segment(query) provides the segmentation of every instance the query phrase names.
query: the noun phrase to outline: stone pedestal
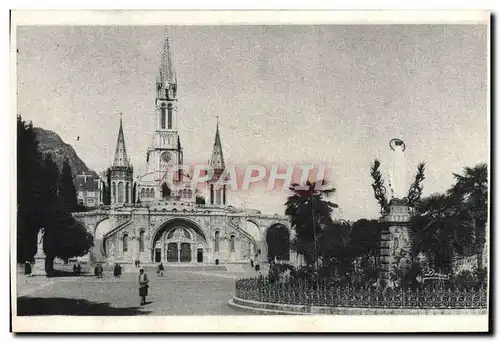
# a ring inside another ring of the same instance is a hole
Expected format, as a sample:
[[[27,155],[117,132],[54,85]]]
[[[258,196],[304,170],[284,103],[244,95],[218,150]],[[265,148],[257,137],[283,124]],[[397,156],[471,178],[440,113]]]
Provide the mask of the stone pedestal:
[[[410,217],[409,208],[406,200],[391,199],[389,213],[380,219],[382,226],[380,248],[380,261],[382,270],[379,276],[379,281],[384,280],[386,285],[390,280],[392,270],[393,272],[394,267],[403,262],[407,256],[410,246],[408,228],[410,221]]]
[[[39,230],[37,238],[37,252],[34,257],[35,261],[35,262],[32,266],[32,274],[35,275],[46,275],[45,268],[45,258],[46,256],[43,249],[43,243],[44,229],[43,227]]]

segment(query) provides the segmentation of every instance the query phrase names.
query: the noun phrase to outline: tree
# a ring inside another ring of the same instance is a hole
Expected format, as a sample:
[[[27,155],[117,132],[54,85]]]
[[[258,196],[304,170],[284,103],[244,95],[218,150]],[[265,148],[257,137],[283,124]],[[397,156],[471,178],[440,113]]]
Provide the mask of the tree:
[[[285,226],[279,225],[274,225],[269,228],[266,235],[266,241],[268,248],[268,259],[271,263],[275,258],[278,260],[289,260],[290,242],[290,236],[288,230]]]
[[[374,196],[378,203],[379,203],[381,216],[383,216],[389,212],[389,204],[388,200],[386,196],[386,190],[380,169],[381,162],[376,158],[370,168],[370,171],[373,182],[371,185],[374,192]]]
[[[377,220],[359,219],[353,223],[351,230],[350,237],[354,255],[364,259],[372,258],[376,261],[379,257],[381,234],[381,225]]]
[[[59,171],[57,166],[49,154],[44,161],[42,173],[42,196],[44,204],[42,219],[42,224],[45,229],[44,240],[44,251],[46,255],[45,262],[45,271],[49,277],[55,274],[53,264],[56,257],[63,259],[86,254],[93,245],[93,238],[91,234],[85,230],[82,226],[77,224],[70,211],[70,204],[65,204],[69,199],[63,198],[70,192],[63,188],[58,189],[58,186],[66,186],[63,175],[59,176]],[[63,173],[72,170],[67,167],[65,171],[63,166]]]
[[[344,221],[340,221],[338,222],[333,222],[330,224],[325,226],[320,235],[319,242],[319,249],[324,268],[328,270],[329,275],[339,276],[343,277],[344,276],[352,271],[352,263],[354,256],[354,247],[350,239],[351,228],[350,224]]]
[[[453,174],[456,182],[448,192],[448,194],[453,200],[455,205],[458,206],[468,214],[474,235],[477,254],[478,266],[479,270],[483,268],[482,261],[482,255],[484,248],[485,240],[486,226],[488,215],[488,168],[484,162],[473,167],[465,167],[462,174]]]
[[[456,206],[453,198],[443,194],[434,194],[430,196],[422,199],[416,203],[415,212],[411,220],[410,231],[410,235],[412,243],[411,254],[415,256],[422,251],[429,259],[429,264],[433,267],[437,268],[444,272],[451,270],[455,253],[463,254],[466,246],[471,237],[472,230],[463,210]]]
[[[285,213],[290,219],[292,228],[296,231],[296,240],[294,244],[298,253],[303,255],[307,264],[312,264],[317,260],[316,245],[316,237],[319,236],[323,228],[333,223],[331,216],[333,212],[334,208],[338,208],[338,205],[325,199],[335,194],[336,188],[327,188],[328,184],[325,180],[320,180],[316,182],[307,181],[303,186],[295,183],[290,186],[291,195],[287,198]]]
[[[61,207],[68,212],[74,212],[79,211],[79,206],[77,198],[77,195],[73,180],[72,169],[67,158],[63,163],[61,173],[59,177],[58,184],[58,194]]]
[[[408,194],[408,204],[411,208],[412,207],[414,206],[416,202],[420,200],[422,194],[423,188],[422,182],[425,180],[425,164],[426,163],[422,162],[417,166],[417,172],[415,176],[414,180],[411,186],[410,187]]]
[[[57,247],[57,243],[56,238],[58,233],[59,227],[60,204],[58,194],[58,187],[59,171],[57,165],[52,159],[50,155],[46,155],[44,160],[42,174],[42,197],[44,205],[41,217],[41,223],[45,230],[43,243],[46,256],[45,261],[45,269],[48,276],[53,275],[53,261],[56,256],[55,251]]]
[[[17,116],[17,231],[17,262],[31,261],[36,253],[37,249],[37,235],[41,225],[40,216],[43,210],[43,201],[41,198],[41,179],[43,158],[38,148],[38,141],[32,123],[28,123],[22,120],[21,116]]]

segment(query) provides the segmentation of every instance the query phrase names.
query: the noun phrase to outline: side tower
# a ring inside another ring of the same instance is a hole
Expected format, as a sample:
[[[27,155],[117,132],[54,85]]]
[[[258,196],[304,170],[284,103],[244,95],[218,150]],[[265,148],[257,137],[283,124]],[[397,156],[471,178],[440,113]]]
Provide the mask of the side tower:
[[[209,164],[214,171],[214,174],[211,180],[208,181],[209,200],[211,205],[226,205],[227,201],[226,192],[226,186],[225,184],[218,186],[216,184],[225,170],[225,166],[219,130],[219,124],[217,118],[217,124],[214,144],[213,149],[212,157]]]
[[[133,177],[133,168],[127,156],[125,142],[122,125],[122,118],[120,118],[120,123],[117,144],[113,164],[110,169],[111,177],[111,205],[115,204],[132,203],[133,201],[132,197]]]
[[[177,129],[177,81],[173,67],[169,39],[166,30],[165,35],[160,66],[156,81],[156,95],[155,106],[156,128],[153,137],[152,144],[147,153],[147,172],[155,174],[156,181],[160,181],[163,177],[167,169],[183,162],[182,149]]]

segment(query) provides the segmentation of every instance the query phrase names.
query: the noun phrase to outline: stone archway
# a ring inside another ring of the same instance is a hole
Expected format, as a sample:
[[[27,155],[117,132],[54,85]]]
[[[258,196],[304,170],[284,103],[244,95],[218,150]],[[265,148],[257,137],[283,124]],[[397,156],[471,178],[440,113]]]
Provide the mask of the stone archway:
[[[208,241],[202,228],[192,221],[182,218],[178,218],[165,222],[156,229],[151,240],[151,262],[158,262],[176,263],[185,262],[197,262],[200,258],[199,254],[203,255],[208,252]]]
[[[105,235],[111,230],[110,223],[111,222],[109,218],[107,218],[100,221],[95,225],[94,234],[94,246],[91,251],[94,261],[105,261],[107,257],[107,253],[105,245]]]
[[[279,223],[275,223],[267,229],[265,237],[267,249],[267,257],[268,261],[279,260],[290,261],[290,238],[291,240],[290,232],[286,226]]]

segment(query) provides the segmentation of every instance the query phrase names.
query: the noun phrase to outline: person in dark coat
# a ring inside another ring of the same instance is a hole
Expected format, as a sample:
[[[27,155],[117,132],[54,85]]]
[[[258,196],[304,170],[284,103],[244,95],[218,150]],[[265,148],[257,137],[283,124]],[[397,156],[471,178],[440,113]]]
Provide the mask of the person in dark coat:
[[[77,263],[77,275],[81,275],[81,267],[80,263]]]
[[[32,275],[32,267],[30,262],[28,261],[26,261],[25,264],[25,275],[30,276]]]
[[[139,286],[139,295],[141,299],[140,305],[145,305],[146,303],[146,298],[148,294],[149,282],[149,280],[147,274],[145,273],[143,268],[141,268],[139,272],[138,282]]]
[[[164,267],[162,263],[160,262],[159,266],[158,264],[158,268],[157,272],[160,277],[163,277],[164,269]]]
[[[117,262],[114,267],[113,274],[115,278],[119,277],[120,273],[120,267]]]

